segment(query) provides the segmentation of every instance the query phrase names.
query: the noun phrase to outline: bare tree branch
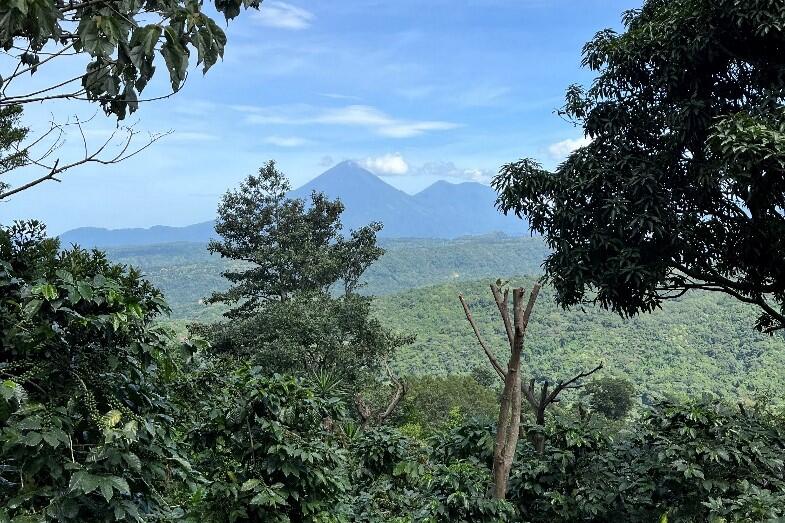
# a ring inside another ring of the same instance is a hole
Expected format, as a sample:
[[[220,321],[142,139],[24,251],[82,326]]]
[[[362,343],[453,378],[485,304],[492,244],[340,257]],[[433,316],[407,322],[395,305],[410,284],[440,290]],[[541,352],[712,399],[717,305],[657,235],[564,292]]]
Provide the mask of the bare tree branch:
[[[0,192],[0,201],[36,186],[47,181],[60,181],[57,177],[61,174],[75,167],[90,163],[105,165],[116,164],[126,160],[140,153],[171,132],[150,134],[147,143],[130,151],[133,140],[139,133],[131,127],[125,129],[127,135],[117,153],[111,156],[102,155],[108,146],[113,142],[118,130],[114,130],[106,140],[96,149],[92,153],[88,152],[87,140],[82,125],[83,121],[77,119],[76,122],[68,122],[64,124],[53,124],[52,128],[44,134],[44,138],[54,132],[58,132],[58,136],[44,153],[36,159],[28,154],[26,165],[39,167],[46,170],[46,173],[18,186]],[[49,165],[42,162],[63,144],[62,138],[65,126],[76,125],[79,130],[84,148],[84,157],[64,164],[59,157],[53,164]],[[41,143],[43,137],[33,141],[33,145]],[[29,147],[18,147],[19,151],[29,150]],[[8,174],[8,170],[0,174]]]
[[[508,297],[509,293],[508,289],[505,289],[503,295],[500,290],[496,285],[492,284],[490,286],[498,309],[502,317],[509,344],[512,345],[514,341],[514,330],[510,320],[508,309]]]
[[[565,382],[560,382],[553,391],[548,398],[548,402],[553,402],[561,391],[568,388],[577,388],[577,386],[573,386],[574,383],[581,379],[588,377],[602,369],[603,369],[604,365],[605,364],[601,363],[591,370],[590,371],[582,372],[569,380]]]
[[[384,366],[388,376],[395,388],[384,410],[376,414],[373,411],[360,393],[356,394],[354,399],[358,414],[361,420],[361,425],[364,429],[373,422],[379,423],[383,423],[390,417],[404,397],[407,390],[406,383],[394,374],[387,361],[385,361]]]
[[[474,331],[478,342],[484,351],[490,362],[501,379],[505,380],[506,374],[503,368],[497,359],[482,338],[468,306],[462,294],[459,294],[459,299],[463,307],[466,317]]]

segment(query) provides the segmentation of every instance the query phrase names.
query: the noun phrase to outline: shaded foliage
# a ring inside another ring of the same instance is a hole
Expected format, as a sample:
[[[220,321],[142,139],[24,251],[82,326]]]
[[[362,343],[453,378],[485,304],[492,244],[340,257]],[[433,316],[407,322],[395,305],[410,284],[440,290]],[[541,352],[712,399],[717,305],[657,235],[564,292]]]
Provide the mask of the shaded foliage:
[[[675,521],[770,521],[782,516],[785,505],[785,472],[781,455],[785,439],[783,421],[762,408],[740,409],[710,400],[680,403],[659,402],[612,439],[603,426],[559,419],[549,428],[551,449],[540,459],[532,448],[520,449],[518,471],[510,483],[522,517],[530,521],[656,521],[665,515]]]
[[[196,521],[221,522],[317,522],[338,521],[349,485],[347,452],[325,428],[324,418],[341,417],[342,404],[330,397],[318,397],[311,388],[293,378],[267,374],[258,367],[228,368],[220,363],[203,362],[199,367],[190,370],[182,391],[183,406],[198,405],[189,415],[187,441],[193,454],[193,462],[206,478],[206,486],[197,494],[193,513]],[[215,383],[221,384],[221,394],[214,394]]]
[[[567,306],[593,301],[624,316],[657,309],[663,301],[697,288],[722,292],[758,307],[757,329],[771,332],[785,327],[785,136],[781,52],[785,46],[785,12],[779,2],[720,0],[650,0],[624,16],[625,31],[602,30],[585,46],[583,64],[598,74],[589,88],[574,86],[568,90],[564,114],[581,126],[592,142],[576,151],[552,173],[529,159],[506,165],[493,183],[499,194],[498,204],[504,211],[526,216],[534,230],[543,234],[553,251],[545,263],[545,275],[557,291],[558,303]]]
[[[212,342],[214,353],[256,362],[269,373],[277,372],[305,376],[318,371],[327,371],[339,376],[346,386],[355,386],[378,371],[381,362],[410,340],[404,336],[398,336],[385,329],[379,321],[372,316],[370,298],[352,295],[335,298],[320,292],[295,295],[286,301],[268,304],[263,313],[225,323],[192,327],[192,332],[203,334]]]
[[[153,325],[153,319],[167,308],[160,293],[136,272],[108,262],[102,253],[74,249],[60,252],[57,240],[45,238],[42,224],[25,221],[0,231],[0,377],[0,507],[0,517],[20,521],[145,521],[177,512],[162,494],[173,481],[187,481],[190,467],[173,434],[172,407],[161,386],[172,364],[171,336]]]
[[[615,377],[603,377],[591,381],[585,384],[581,391],[580,395],[588,399],[589,406],[595,411],[612,420],[621,420],[627,415],[636,402],[634,396],[635,390],[634,385],[627,379]]]

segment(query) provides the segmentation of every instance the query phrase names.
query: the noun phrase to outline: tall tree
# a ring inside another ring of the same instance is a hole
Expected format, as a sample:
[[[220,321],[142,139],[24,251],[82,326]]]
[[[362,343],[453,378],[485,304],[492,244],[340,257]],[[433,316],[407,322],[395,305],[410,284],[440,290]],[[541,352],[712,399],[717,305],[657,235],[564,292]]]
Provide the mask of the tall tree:
[[[209,242],[208,250],[241,263],[223,274],[234,285],[225,292],[214,293],[209,299],[211,303],[223,302],[231,305],[230,318],[252,314],[271,301],[285,302],[298,292],[328,292],[332,285],[342,281],[347,294],[356,288],[363,273],[384,251],[376,245],[376,234],[383,226],[377,222],[352,232],[350,239],[343,238],[340,216],[344,209],[340,200],[330,200],[324,194],[313,192],[310,202],[289,198],[286,194],[292,189],[284,174],[277,169],[274,161],[270,161],[254,175],[249,176],[238,189],[229,191],[225,194],[219,207],[216,231],[223,239]]]
[[[58,0],[15,0],[0,3],[0,44],[11,64],[11,69],[3,72],[0,81],[0,110],[56,100],[96,102],[105,113],[121,120],[138,109],[140,102],[168,97],[180,90],[186,80],[192,53],[196,55],[196,63],[205,74],[223,55],[227,40],[224,30],[204,11],[204,3],[186,0],[79,0],[66,2]],[[0,200],[48,180],[56,180],[57,176],[74,167],[86,163],[116,163],[142,150],[161,137],[155,134],[141,147],[131,143],[137,131],[130,127],[113,135],[90,150],[84,126],[88,122],[75,118],[65,122],[52,122],[49,129],[38,130],[31,145],[39,146],[40,154],[31,156],[25,164],[31,167],[28,179],[14,190],[0,185]],[[84,156],[76,159],[53,158],[54,152],[68,131],[78,131],[80,141],[84,141]],[[242,8],[259,8],[262,0],[215,0],[213,8],[227,20],[236,17]],[[147,96],[141,96],[155,75],[157,60],[163,60],[169,75],[169,87]],[[46,70],[47,82],[33,84],[23,79]],[[119,142],[120,154],[112,146]],[[19,140],[0,146],[17,145]]]
[[[209,242],[209,250],[235,262],[223,275],[233,284],[227,291],[213,294],[208,301],[230,305],[225,323],[192,327],[194,331],[204,335],[212,342],[214,353],[260,365],[269,373],[287,373],[299,376],[327,373],[340,378],[344,387],[356,392],[375,375],[398,347],[410,342],[410,338],[390,332],[372,315],[371,298],[355,294],[364,271],[385,252],[376,243],[376,233],[383,227],[376,222],[352,232],[348,238],[343,236],[340,218],[344,208],[340,201],[328,199],[324,194],[314,192],[309,201],[287,197],[291,184],[271,160],[235,190],[228,191],[219,206],[216,230],[222,239]],[[343,288],[343,295],[335,296],[336,286]]]
[[[528,158],[505,166],[494,182],[501,210],[527,216],[533,230],[543,234],[553,251],[545,263],[546,276],[556,289],[560,304],[568,306],[592,301],[626,316],[658,308],[662,302],[694,289],[724,292],[761,309],[756,328],[768,332],[785,328],[785,107],[785,61],[785,11],[779,2],[720,0],[647,0],[641,8],[624,14],[625,32],[601,31],[585,46],[583,64],[599,74],[589,88],[569,88],[563,114],[581,126],[590,143],[576,151],[552,173]]]

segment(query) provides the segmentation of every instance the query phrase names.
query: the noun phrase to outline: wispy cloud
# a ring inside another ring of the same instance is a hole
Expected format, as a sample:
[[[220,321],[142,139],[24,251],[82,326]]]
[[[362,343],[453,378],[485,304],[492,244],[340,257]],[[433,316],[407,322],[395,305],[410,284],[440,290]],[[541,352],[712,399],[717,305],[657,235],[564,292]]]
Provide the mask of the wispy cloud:
[[[284,2],[276,0],[269,0],[263,3],[263,4],[255,15],[255,20],[262,25],[281,29],[298,30],[309,28],[315,17],[311,12],[297,6]]]
[[[331,125],[365,127],[371,129],[379,135],[392,138],[405,138],[418,136],[431,131],[442,131],[454,129],[461,125],[446,121],[408,120],[395,118],[374,107],[365,105],[352,105],[336,108],[321,108],[305,105],[295,106],[259,107],[235,106],[236,110],[246,113],[246,122],[254,124],[304,125]]]
[[[321,157],[321,158],[317,164],[320,167],[330,167],[334,165],[336,163],[333,157],[328,155],[326,155]]]
[[[409,170],[408,164],[400,153],[393,153],[380,156],[366,158],[360,162],[364,167],[378,175],[405,175]]]
[[[265,143],[280,147],[285,147],[289,148],[294,147],[300,147],[312,143],[311,141],[300,137],[288,136],[269,136],[263,139]]]
[[[495,105],[503,102],[512,91],[510,87],[498,85],[480,85],[463,90],[451,99],[458,105],[464,107],[486,107]]]
[[[465,168],[456,166],[453,162],[429,162],[420,166],[412,172],[415,175],[452,178],[472,181],[482,183],[488,183],[496,173],[493,170],[477,168]]]
[[[355,101],[360,100],[360,97],[352,95],[348,95],[336,93],[317,93],[321,96],[327,98],[339,100],[353,100]]]
[[[561,160],[567,157],[571,153],[576,150],[587,145],[591,142],[591,138],[586,137],[571,139],[566,139],[550,145],[547,150],[552,159],[557,160]]]

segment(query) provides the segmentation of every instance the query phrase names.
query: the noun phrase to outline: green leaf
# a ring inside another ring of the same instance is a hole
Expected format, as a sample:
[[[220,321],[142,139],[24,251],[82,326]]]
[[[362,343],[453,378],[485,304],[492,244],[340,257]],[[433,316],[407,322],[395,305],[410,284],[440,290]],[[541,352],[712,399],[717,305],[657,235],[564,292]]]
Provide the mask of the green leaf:
[[[126,306],[128,314],[138,319],[142,319],[144,315],[143,316],[143,311],[141,307],[138,303],[131,303]]]
[[[10,0],[10,7],[14,8],[24,15],[27,15],[28,9],[27,0]]]
[[[115,489],[116,489],[122,494],[127,496],[130,495],[130,489],[127,481],[123,478],[115,476],[110,477],[111,482]]]
[[[50,446],[54,448],[58,447],[61,443],[57,435],[51,432],[46,432],[42,434],[42,435],[45,442]]]
[[[26,304],[24,308],[24,314],[29,317],[34,316],[40,309],[43,301],[39,299],[33,299]]]
[[[172,27],[167,27],[164,32],[166,38],[166,42],[161,51],[170,74],[170,79],[173,90],[178,90],[184,79],[187,71],[189,55],[188,50],[179,43],[179,38]]]
[[[123,454],[123,459],[128,465],[131,469],[137,472],[141,471],[142,466],[140,458],[135,454],[130,452]]]
[[[69,484],[69,491],[76,491],[87,494],[97,489],[102,479],[100,476],[93,475],[84,470],[79,470],[72,475]]]
[[[93,298],[93,291],[92,287],[89,283],[84,281],[77,282],[77,289],[81,297],[90,302]]]
[[[250,490],[254,490],[261,484],[260,480],[256,479],[250,479],[243,483],[241,490],[242,492],[246,492]]]
[[[122,417],[122,413],[118,410],[111,410],[104,415],[103,418],[104,423],[110,428],[115,426],[121,421]]]
[[[103,478],[100,483],[100,489],[101,493],[106,501],[110,502],[113,496],[114,492],[112,481],[108,478]]]
[[[111,54],[115,48],[115,44],[108,38],[101,34],[97,21],[101,19],[100,15],[95,17],[84,19],[80,23],[77,31],[79,35],[82,48],[93,56],[106,56]]]
[[[4,380],[0,385],[0,397],[5,400],[8,400],[16,397],[18,384],[10,380]]]
[[[39,295],[43,296],[45,300],[50,301],[57,299],[58,295],[58,292],[56,287],[49,283],[45,283],[37,286],[33,288],[33,294]]]

